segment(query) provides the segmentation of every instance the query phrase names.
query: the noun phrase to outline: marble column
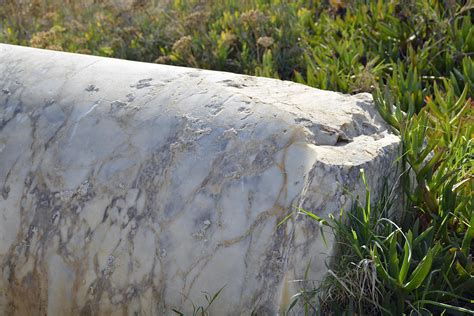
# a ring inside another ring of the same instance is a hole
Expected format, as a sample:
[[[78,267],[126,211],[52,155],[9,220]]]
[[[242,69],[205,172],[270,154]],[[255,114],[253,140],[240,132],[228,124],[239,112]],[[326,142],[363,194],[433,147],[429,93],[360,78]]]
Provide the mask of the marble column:
[[[317,224],[306,217],[296,216],[277,228],[277,223],[301,206],[323,217],[342,208],[350,209],[353,195],[363,194],[364,187],[360,180],[359,170],[364,167],[375,197],[383,180],[390,175],[399,147],[399,138],[392,134],[375,109],[369,94],[348,95],[315,89],[290,82],[227,73],[103,58],[0,44],[0,315],[170,315],[173,307],[186,313],[205,302],[202,290],[211,294],[224,287],[211,309],[217,315],[247,315],[254,311],[261,315],[276,315],[283,309],[296,289],[294,280],[301,279],[311,259],[309,278],[320,280],[333,247],[330,236],[327,247],[323,242]]]

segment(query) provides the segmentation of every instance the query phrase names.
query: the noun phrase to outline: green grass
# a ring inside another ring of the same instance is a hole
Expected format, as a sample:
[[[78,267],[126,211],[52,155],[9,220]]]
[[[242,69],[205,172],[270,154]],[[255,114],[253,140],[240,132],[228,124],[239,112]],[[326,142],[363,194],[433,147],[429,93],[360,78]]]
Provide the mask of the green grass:
[[[199,306],[195,305],[192,301],[191,303],[192,307],[193,307],[193,311],[192,315],[195,316],[210,316],[210,311],[209,311],[212,305],[219,296],[222,291],[223,291],[225,286],[221,288],[218,291],[212,295],[206,292],[203,292],[203,295],[206,301],[206,305],[204,307],[203,305]],[[177,309],[172,309],[173,313],[180,316],[184,316],[185,314],[179,310]]]
[[[474,122],[472,97],[474,89],[474,2],[449,0],[331,1],[224,0],[220,1],[177,0],[171,1],[133,1],[132,7],[121,7],[109,1],[81,5],[79,1],[58,5],[58,1],[34,0],[23,4],[15,0],[5,0],[0,7],[0,42],[136,60],[219,70],[291,80],[319,88],[351,93],[370,92],[382,116],[402,138],[403,154],[400,158],[402,173],[401,181],[406,203],[392,206],[392,211],[402,216],[395,223],[387,215],[386,196],[371,206],[361,199],[350,213],[341,213],[341,218],[318,219],[307,209],[308,220],[320,220],[333,229],[339,242],[340,261],[331,265],[331,271],[320,288],[300,293],[296,298],[308,313],[387,314],[472,314],[474,295],[473,241],[474,237],[473,193],[474,185]]]

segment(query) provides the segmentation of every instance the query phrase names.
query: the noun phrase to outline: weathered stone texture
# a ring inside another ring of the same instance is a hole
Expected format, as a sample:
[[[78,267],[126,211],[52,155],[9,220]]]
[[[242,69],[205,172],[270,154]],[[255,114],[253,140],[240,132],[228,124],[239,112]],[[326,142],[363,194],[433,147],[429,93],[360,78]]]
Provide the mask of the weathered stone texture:
[[[0,314],[43,315],[170,314],[173,307],[188,312],[192,301],[198,306],[204,303],[202,291],[212,293],[226,286],[212,309],[219,314],[248,314],[253,310],[272,315],[288,302],[294,288],[288,281],[301,278],[308,262],[312,260],[310,278],[317,279],[325,272],[324,264],[331,249],[324,246],[317,225],[309,220],[293,218],[277,229],[277,223],[300,205],[322,216],[351,204],[350,192],[363,193],[358,169],[365,168],[374,193],[396,157],[399,139],[390,132],[375,110],[368,93],[351,96],[314,89],[298,84],[264,78],[55,52],[0,44]]]

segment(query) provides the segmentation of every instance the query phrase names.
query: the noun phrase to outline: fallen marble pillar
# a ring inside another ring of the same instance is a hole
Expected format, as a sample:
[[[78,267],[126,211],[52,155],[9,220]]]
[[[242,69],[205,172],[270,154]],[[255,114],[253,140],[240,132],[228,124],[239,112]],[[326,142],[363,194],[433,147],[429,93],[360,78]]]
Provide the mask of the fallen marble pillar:
[[[315,89],[289,82],[218,72],[134,62],[5,45],[0,46],[0,315],[152,315],[171,314],[173,308],[186,312],[205,303],[202,290],[212,294],[225,287],[211,308],[217,315],[241,315],[256,311],[258,315],[275,315],[288,304],[296,286],[294,280],[301,279],[310,260],[310,280],[322,278],[331,248],[324,245],[317,224],[307,218],[293,217],[277,229],[277,223],[301,206],[323,217],[343,207],[348,209],[352,202],[351,196],[364,193],[358,170],[364,168],[375,195],[397,156],[399,139],[390,132],[375,110],[368,93],[351,96]]]

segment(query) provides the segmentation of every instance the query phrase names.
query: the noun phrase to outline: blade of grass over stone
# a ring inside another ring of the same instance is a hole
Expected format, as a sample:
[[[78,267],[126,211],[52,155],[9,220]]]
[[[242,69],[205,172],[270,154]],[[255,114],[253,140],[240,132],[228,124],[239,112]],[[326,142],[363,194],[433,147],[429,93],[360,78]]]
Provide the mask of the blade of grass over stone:
[[[420,300],[413,303],[414,305],[421,304],[428,304],[454,311],[455,311],[472,315],[474,315],[474,311],[473,310],[461,307],[454,306],[444,303],[428,300]]]

